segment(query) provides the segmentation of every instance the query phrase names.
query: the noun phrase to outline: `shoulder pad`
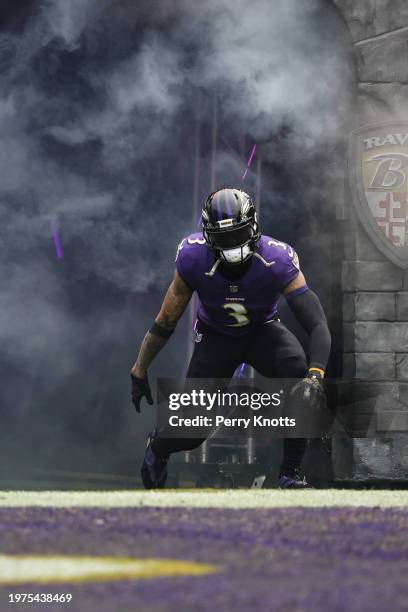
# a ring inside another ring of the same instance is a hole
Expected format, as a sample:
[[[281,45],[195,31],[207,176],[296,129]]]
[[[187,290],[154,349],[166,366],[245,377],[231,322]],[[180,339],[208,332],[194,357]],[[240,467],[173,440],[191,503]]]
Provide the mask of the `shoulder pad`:
[[[175,261],[177,262],[179,256],[183,249],[191,252],[192,249],[206,245],[206,241],[202,234],[203,233],[195,233],[183,238],[183,239],[178,246]]]
[[[271,236],[263,236],[262,239],[264,252],[270,257],[277,258],[281,260],[291,262],[299,270],[299,259],[297,254],[291,245],[288,244],[270,237]]]
[[[178,273],[190,288],[194,290],[197,286],[201,277],[208,268],[207,261],[209,254],[206,241],[201,233],[195,233],[184,238],[178,246],[176,258],[176,268]]]

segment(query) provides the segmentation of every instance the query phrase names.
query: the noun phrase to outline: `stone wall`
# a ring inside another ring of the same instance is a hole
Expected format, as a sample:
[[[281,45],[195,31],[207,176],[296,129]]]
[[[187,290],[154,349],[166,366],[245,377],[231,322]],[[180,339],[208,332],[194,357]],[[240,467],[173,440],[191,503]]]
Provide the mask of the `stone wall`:
[[[345,396],[343,411],[349,419],[350,430],[366,432],[373,424],[373,414],[380,408],[383,416],[376,419],[375,428],[389,432],[370,439],[356,439],[334,443],[334,467],[338,477],[355,477],[408,478],[408,454],[405,436],[397,433],[407,427],[408,418],[408,272],[389,262],[375,246],[357,219],[352,206],[350,191],[346,188],[345,204],[340,222],[344,227],[344,259],[342,272],[344,343],[343,378],[356,381],[349,387],[339,392]],[[355,128],[397,120],[408,121],[408,0],[333,0],[347,23],[354,48],[357,82]],[[347,452],[350,462],[343,460]],[[389,419],[383,417],[388,409]]]

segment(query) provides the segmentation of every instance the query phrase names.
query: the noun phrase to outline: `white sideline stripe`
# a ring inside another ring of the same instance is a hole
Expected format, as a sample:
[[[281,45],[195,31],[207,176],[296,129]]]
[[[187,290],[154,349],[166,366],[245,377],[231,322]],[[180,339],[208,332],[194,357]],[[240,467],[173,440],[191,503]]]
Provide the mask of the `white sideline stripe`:
[[[244,489],[240,490],[182,490],[150,491],[39,491],[0,491],[0,507],[87,507],[108,508],[143,507],[220,508],[233,509],[303,507],[379,507],[383,508],[396,507],[406,508],[408,504],[408,490],[334,490],[281,491],[277,489],[263,490]]]

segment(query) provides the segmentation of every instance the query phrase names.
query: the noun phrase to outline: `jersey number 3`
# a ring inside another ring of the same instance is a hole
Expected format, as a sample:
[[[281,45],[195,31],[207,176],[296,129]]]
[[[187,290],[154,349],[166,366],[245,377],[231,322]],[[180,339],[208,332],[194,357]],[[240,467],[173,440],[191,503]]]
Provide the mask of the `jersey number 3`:
[[[228,311],[229,316],[231,316],[236,322],[232,324],[228,324],[229,327],[240,327],[248,325],[251,321],[250,322],[249,314],[246,308],[242,304],[238,303],[228,303],[223,305],[223,308]]]

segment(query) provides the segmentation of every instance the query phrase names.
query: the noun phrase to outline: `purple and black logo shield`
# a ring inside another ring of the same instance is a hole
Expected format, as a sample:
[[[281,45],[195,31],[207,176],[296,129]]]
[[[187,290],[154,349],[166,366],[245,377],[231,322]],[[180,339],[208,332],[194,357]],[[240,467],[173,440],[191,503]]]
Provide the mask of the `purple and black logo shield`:
[[[350,135],[349,176],[353,202],[360,221],[373,242],[386,257],[401,268],[408,268],[408,122],[395,122],[374,126],[370,126],[356,130]]]

